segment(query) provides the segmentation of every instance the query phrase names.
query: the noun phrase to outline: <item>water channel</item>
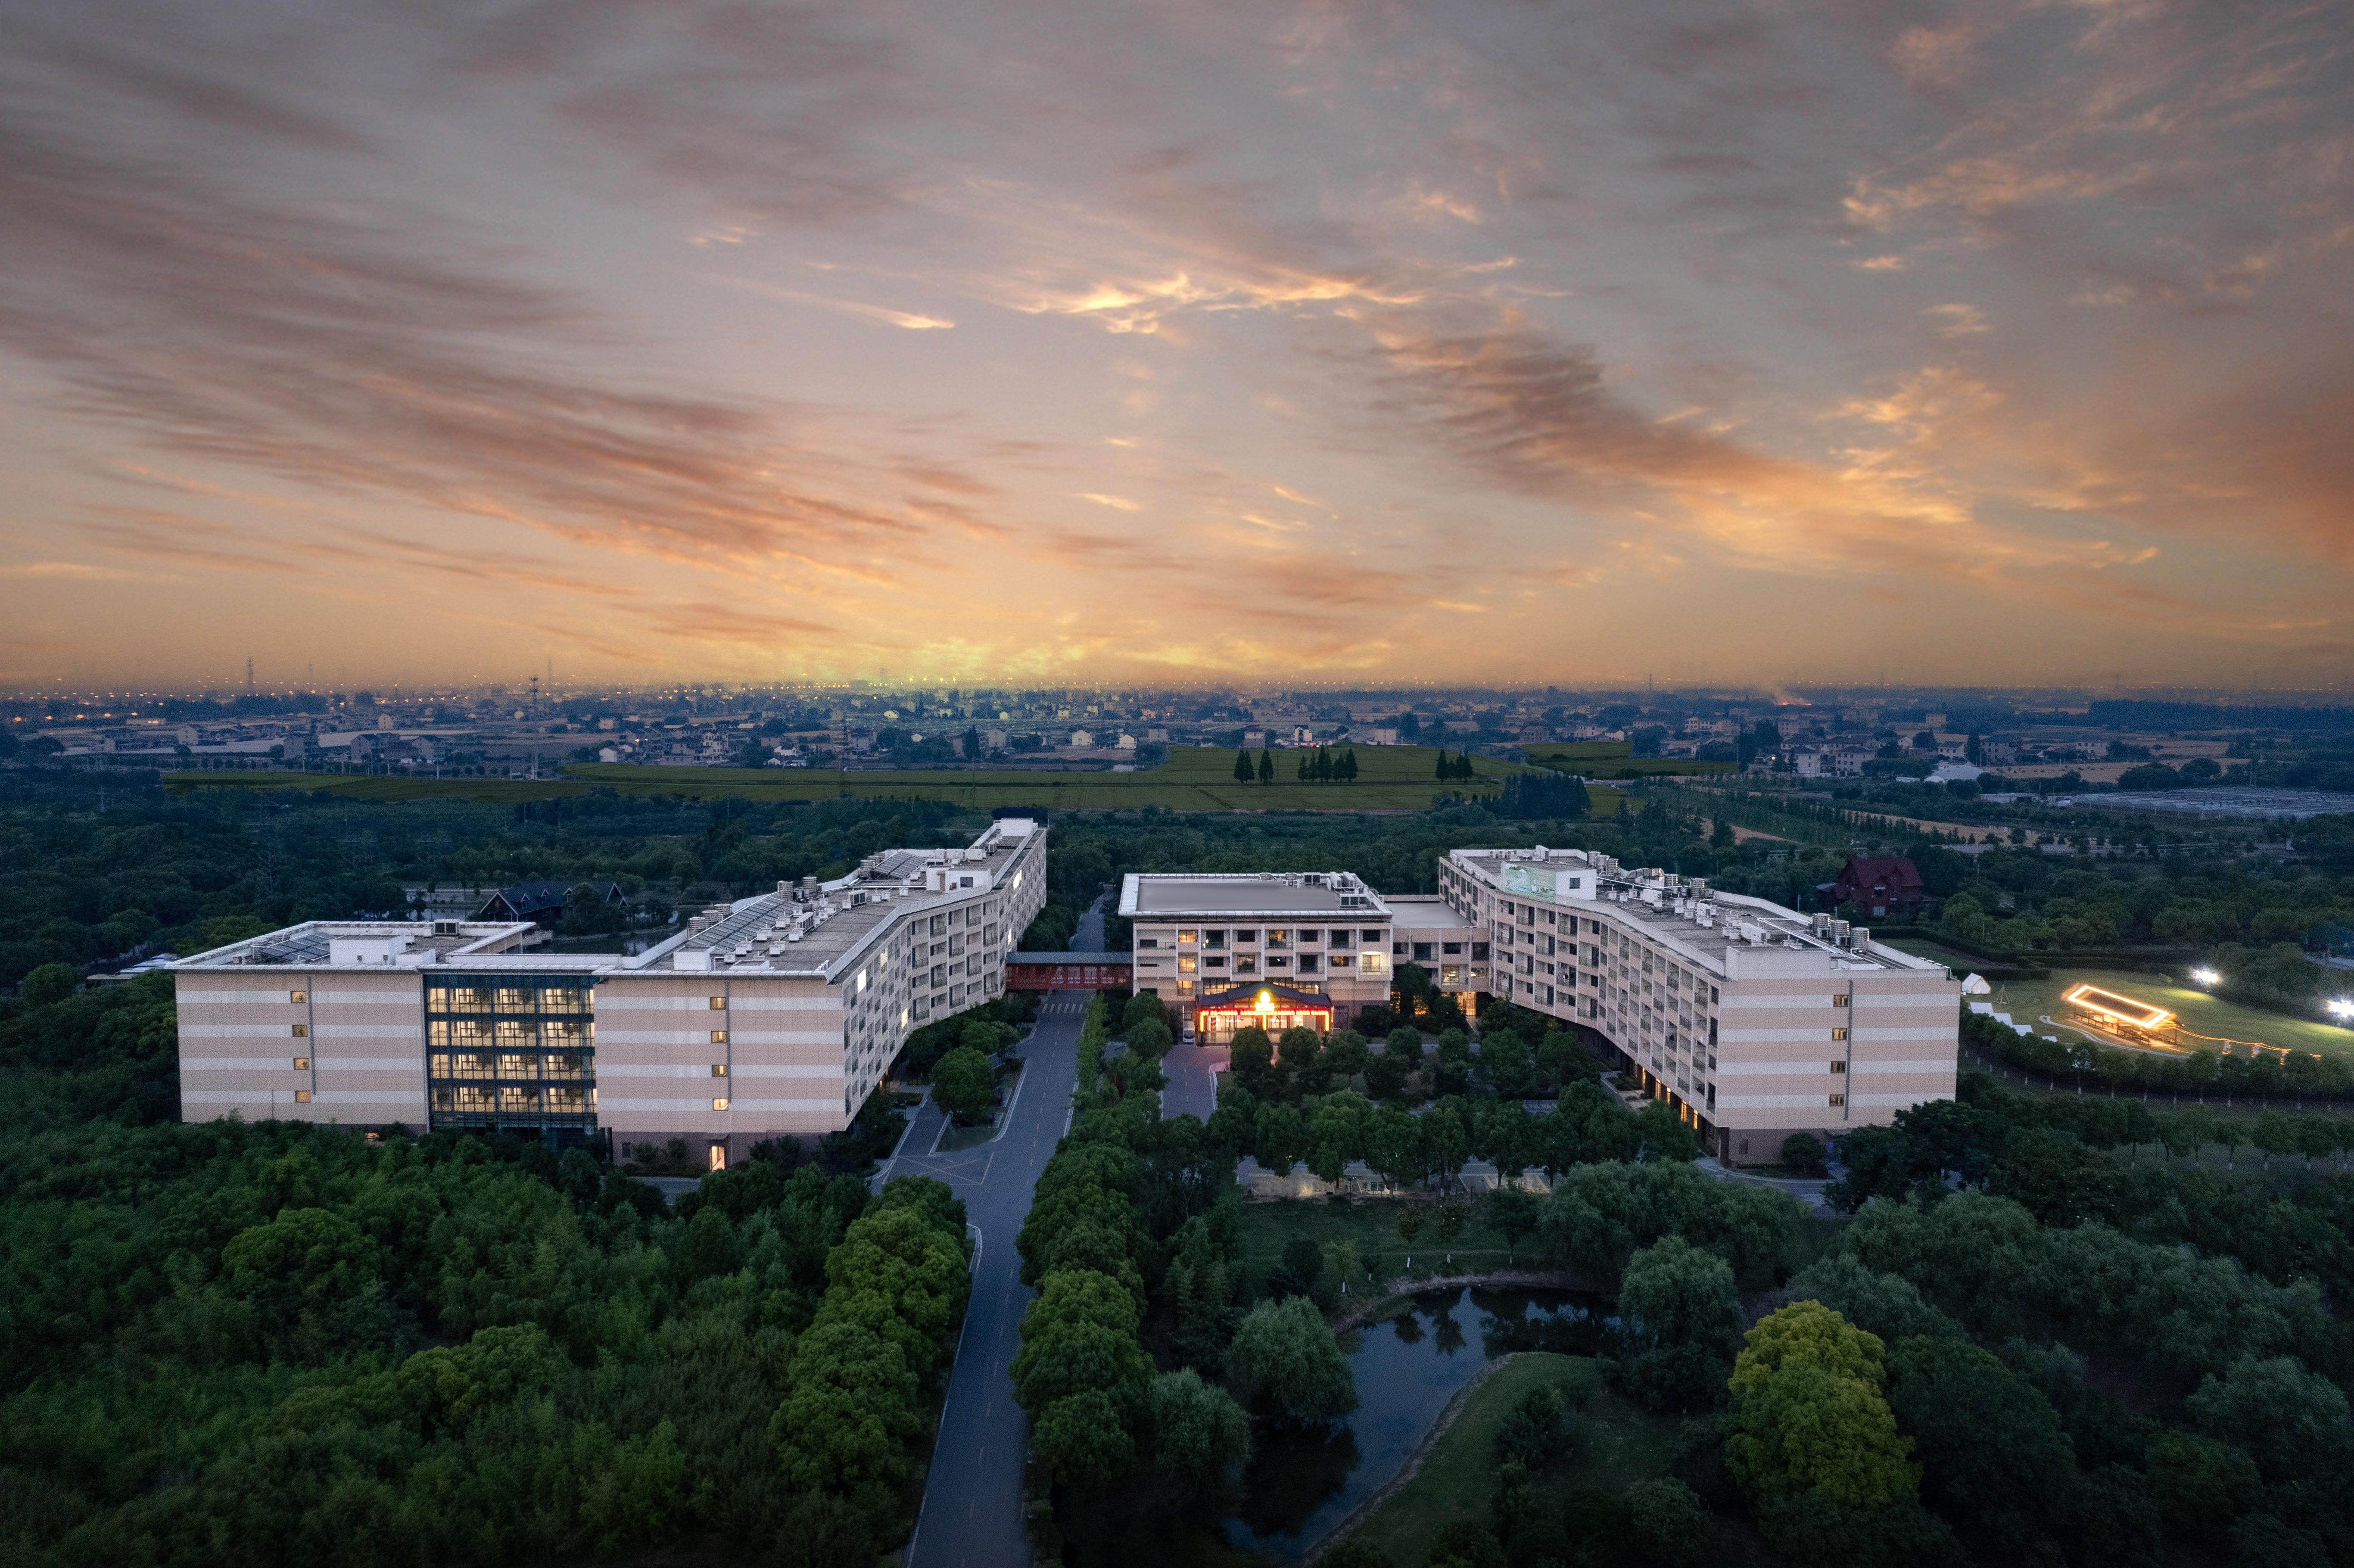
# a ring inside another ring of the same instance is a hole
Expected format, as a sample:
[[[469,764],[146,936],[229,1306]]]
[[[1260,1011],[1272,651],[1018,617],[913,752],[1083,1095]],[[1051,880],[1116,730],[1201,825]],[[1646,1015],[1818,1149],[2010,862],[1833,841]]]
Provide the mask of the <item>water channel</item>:
[[[1460,1287],[1414,1298],[1407,1311],[1343,1335],[1362,1405],[1342,1426],[1311,1436],[1260,1427],[1240,1515],[1227,1522],[1227,1538],[1235,1547],[1296,1560],[1396,1475],[1457,1391],[1494,1357],[1525,1350],[1599,1354],[1610,1319],[1610,1298],[1564,1292]]]

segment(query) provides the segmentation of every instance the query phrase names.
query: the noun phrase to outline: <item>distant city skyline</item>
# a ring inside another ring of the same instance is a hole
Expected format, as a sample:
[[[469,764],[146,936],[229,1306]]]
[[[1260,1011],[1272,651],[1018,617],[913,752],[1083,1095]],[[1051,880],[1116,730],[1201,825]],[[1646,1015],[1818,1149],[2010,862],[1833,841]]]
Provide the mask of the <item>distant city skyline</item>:
[[[1393,6],[680,5],[457,13],[333,0],[296,9],[14,6],[0,85],[0,689],[204,686],[309,685],[875,680],[925,685],[1896,684],[2330,690],[2354,678],[2354,356],[2349,62],[2341,12],[2149,1],[2130,6],[1529,5],[1412,0]]]

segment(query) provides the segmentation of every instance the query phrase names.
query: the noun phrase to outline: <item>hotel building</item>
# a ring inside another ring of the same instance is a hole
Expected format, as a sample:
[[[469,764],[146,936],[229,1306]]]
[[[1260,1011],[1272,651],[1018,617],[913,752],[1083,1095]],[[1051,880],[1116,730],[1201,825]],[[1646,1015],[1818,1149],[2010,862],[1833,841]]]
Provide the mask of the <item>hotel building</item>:
[[[765,1138],[816,1136],[846,1128],[915,1027],[1002,994],[1006,954],[1046,899],[1045,833],[1029,820],[1004,819],[966,848],[884,850],[832,883],[810,878],[701,913],[671,938],[637,956],[523,953],[528,922],[311,922],[207,952],[175,965],[184,1120],[295,1118],[364,1128],[493,1128],[567,1144],[607,1131],[616,1147],[682,1139],[716,1167]]]
[[[1704,883],[1654,870],[1625,869],[1608,856],[1540,848],[1525,851],[1456,850],[1441,864],[1441,897],[1462,920],[1488,934],[1494,959],[1492,993],[1598,1034],[1654,1096],[1666,1100],[1700,1131],[1706,1150],[1733,1162],[1772,1162],[1791,1132],[1833,1137],[1955,1092],[1960,991],[1944,967],[1872,941],[1868,931],[1820,915],[1808,916],[1761,899],[1714,892]]]
[[[1397,897],[1376,894],[1352,873],[1334,872],[1201,874],[1129,874],[1124,879],[1118,913],[1133,923],[1133,986],[1158,995],[1210,1043],[1223,1042],[1248,1022],[1278,1030],[1296,1024],[1320,1029],[1348,1028],[1368,1008],[1387,1008],[1397,965],[1413,961],[1428,969],[1436,985],[1471,1005],[1473,993],[1488,989],[1490,938],[1436,896]]]

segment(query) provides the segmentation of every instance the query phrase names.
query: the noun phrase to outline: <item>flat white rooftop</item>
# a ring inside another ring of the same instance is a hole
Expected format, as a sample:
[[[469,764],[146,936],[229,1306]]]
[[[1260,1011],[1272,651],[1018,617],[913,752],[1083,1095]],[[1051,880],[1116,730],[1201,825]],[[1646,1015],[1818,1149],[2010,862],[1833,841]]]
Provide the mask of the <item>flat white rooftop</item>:
[[[1181,874],[1129,874],[1124,880],[1119,913],[1128,918],[1205,918],[1283,916],[1321,918],[1333,916],[1385,917],[1390,912],[1386,902],[1350,872]]]

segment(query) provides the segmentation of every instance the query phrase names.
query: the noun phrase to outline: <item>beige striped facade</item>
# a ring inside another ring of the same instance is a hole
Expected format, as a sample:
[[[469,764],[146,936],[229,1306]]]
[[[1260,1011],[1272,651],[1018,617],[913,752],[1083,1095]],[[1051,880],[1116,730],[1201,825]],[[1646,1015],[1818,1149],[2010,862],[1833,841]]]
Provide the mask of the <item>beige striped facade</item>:
[[[1609,1046],[1652,1096],[1668,1101],[1699,1131],[1708,1150],[1734,1162],[1772,1163],[1792,1132],[1832,1139],[1855,1127],[1887,1124],[1902,1109],[1955,1094],[1960,988],[1942,967],[1875,943],[1844,949],[1814,937],[1811,918],[1762,900],[1671,887],[1655,874],[1628,872],[1585,852],[1456,852],[1442,864],[1441,893],[1460,916],[1491,934],[1496,994],[1583,1028]],[[1760,933],[1756,942],[1730,936],[1745,925]]]
[[[952,863],[970,891],[852,875],[822,889],[835,913],[788,942],[765,938],[811,906],[787,888],[705,914],[669,941],[638,957],[525,955],[516,951],[532,927],[461,922],[313,922],[239,943],[175,964],[184,1119],[303,1120],[366,1128],[493,1126],[568,1139],[603,1131],[615,1148],[684,1139],[696,1162],[739,1158],[762,1139],[818,1136],[847,1128],[915,1028],[1002,994],[1005,959],[1046,898],[1045,834],[993,832]],[[521,1018],[525,1045],[469,1044],[451,1033],[465,1022],[428,1001],[463,991],[529,998],[549,985],[588,995],[577,1018],[586,1047],[534,1034],[530,1001],[472,1004],[483,1019]],[[762,927],[757,952],[715,951],[715,931]],[[505,1095],[546,1098],[510,1112]],[[581,1101],[557,1114],[556,1090]],[[463,1063],[496,1059],[495,1074]],[[554,1082],[559,1055],[570,1082]],[[486,1089],[488,1107],[463,1097]]]
[[[422,995],[415,970],[371,973],[321,968],[203,973],[180,977],[177,1009],[184,1119],[201,1122],[236,1114],[244,1119],[306,1120],[374,1126],[398,1123],[420,1129],[428,1125]]]

